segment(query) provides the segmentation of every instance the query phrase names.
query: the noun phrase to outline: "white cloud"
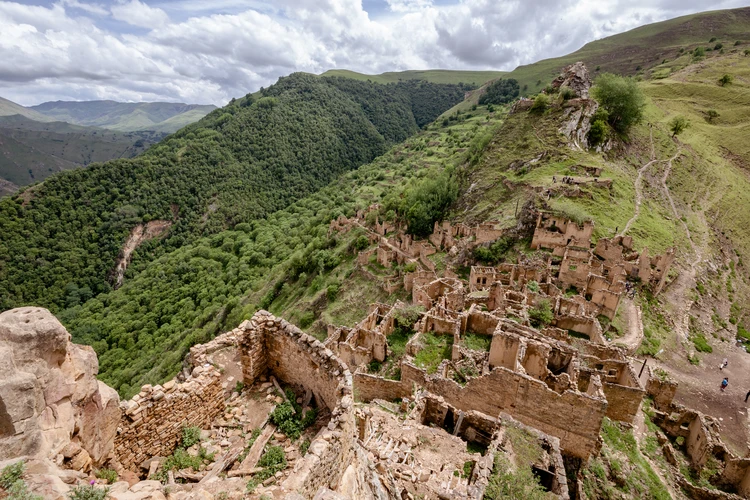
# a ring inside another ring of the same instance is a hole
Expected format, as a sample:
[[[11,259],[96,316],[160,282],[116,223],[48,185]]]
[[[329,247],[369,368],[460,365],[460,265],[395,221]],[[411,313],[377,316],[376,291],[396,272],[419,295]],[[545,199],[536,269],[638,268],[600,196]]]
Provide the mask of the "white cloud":
[[[610,2],[585,0],[457,0],[452,4],[422,0],[388,0],[389,10],[373,17],[363,9],[361,0],[218,0],[214,3],[185,0],[147,4],[137,0],[122,0],[106,7],[83,0],[61,0],[47,7],[0,1],[0,95],[26,105],[54,99],[164,100],[220,104],[269,84],[294,71],[321,72],[331,68],[345,68],[366,73],[431,68],[511,70],[518,65],[575,51],[586,42],[645,24],[705,8],[698,0],[617,0]],[[711,8],[737,7],[742,0],[726,0]]]
[[[110,8],[114,19],[125,22],[134,26],[146,28],[155,28],[163,26],[169,23],[169,16],[161,8],[154,8],[137,0],[130,0],[129,2],[114,5]]]
[[[432,0],[385,0],[388,4],[391,11],[396,12],[411,12],[421,10],[425,8],[429,7],[433,5]]]
[[[95,14],[101,16],[105,16],[109,14],[109,10],[105,8],[99,4],[93,4],[82,2],[77,1],[79,0],[62,0],[61,2],[64,6],[82,10],[91,14]]]

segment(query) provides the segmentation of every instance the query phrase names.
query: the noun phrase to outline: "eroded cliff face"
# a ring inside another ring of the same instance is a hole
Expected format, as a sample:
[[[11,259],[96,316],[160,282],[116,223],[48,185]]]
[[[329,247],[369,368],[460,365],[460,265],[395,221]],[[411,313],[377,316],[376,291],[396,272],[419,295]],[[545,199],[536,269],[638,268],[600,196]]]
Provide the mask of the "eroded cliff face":
[[[0,316],[0,460],[24,456],[36,458],[49,458],[59,465],[78,470],[88,470],[92,465],[102,463],[112,451],[117,426],[120,419],[119,398],[115,390],[96,379],[98,371],[98,359],[92,347],[73,344],[70,335],[59,321],[45,308],[26,307],[3,312]]]

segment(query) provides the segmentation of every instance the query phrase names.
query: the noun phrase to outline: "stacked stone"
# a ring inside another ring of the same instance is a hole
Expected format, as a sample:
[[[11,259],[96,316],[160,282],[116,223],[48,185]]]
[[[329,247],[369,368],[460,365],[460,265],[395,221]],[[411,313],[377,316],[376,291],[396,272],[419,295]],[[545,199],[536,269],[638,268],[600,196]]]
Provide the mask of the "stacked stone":
[[[115,441],[115,453],[118,460],[126,469],[135,470],[141,462],[154,456],[165,456],[171,454],[182,435],[182,429],[189,426],[206,427],[225,409],[225,393],[219,371],[212,366],[196,366],[187,380],[180,384],[173,379],[162,386],[143,385],[141,392],[128,401],[120,404],[124,414]]]
[[[264,311],[258,311],[244,327],[245,331],[241,346],[245,383],[251,382],[266,369],[287,383],[300,385],[314,392],[319,402],[325,404],[331,412],[331,418],[326,429],[319,433],[312,442],[305,457],[297,462],[291,474],[282,485],[282,490],[298,492],[306,497],[311,497],[322,487],[335,487],[352,460],[355,435],[353,407],[353,382],[351,373],[340,359],[320,341],[302,332],[299,328]]]

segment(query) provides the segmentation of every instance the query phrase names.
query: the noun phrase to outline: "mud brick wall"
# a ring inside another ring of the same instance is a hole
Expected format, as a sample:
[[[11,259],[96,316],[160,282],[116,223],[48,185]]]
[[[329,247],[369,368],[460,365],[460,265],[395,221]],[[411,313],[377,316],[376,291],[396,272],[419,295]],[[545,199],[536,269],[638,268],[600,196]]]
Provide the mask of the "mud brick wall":
[[[161,386],[144,386],[141,392],[130,400],[122,403],[123,414],[115,441],[115,456],[126,469],[137,471],[141,462],[154,456],[166,456],[171,454],[181,438],[183,428],[189,426],[207,427],[225,409],[225,393],[219,372],[212,367],[204,368],[199,366],[194,368],[192,376],[182,383],[172,380]]]
[[[429,376],[422,370],[407,362],[402,362],[402,383],[409,385],[413,383],[423,387],[434,394],[442,396],[447,403],[463,411],[475,410],[493,416],[505,412],[522,422],[560,439],[562,448],[569,454],[587,459],[590,454],[598,451],[598,439],[602,421],[606,411],[607,403],[603,397],[596,397],[568,390],[560,394],[548,388],[543,382],[498,366],[488,375],[470,380],[463,388],[453,380],[435,376]]]

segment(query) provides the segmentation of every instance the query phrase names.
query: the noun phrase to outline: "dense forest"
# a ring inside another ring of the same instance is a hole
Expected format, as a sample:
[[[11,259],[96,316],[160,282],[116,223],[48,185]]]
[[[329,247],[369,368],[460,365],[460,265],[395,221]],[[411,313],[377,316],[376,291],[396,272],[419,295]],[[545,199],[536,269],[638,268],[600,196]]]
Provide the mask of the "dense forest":
[[[31,304],[48,307],[55,312],[73,306],[112,289],[108,280],[121,247],[129,231],[138,223],[159,219],[169,219],[174,223],[166,239],[145,243],[136,254],[132,267],[138,269],[139,260],[147,262],[177,249],[201,236],[207,236],[244,223],[263,218],[320,189],[344,172],[371,161],[463,99],[466,86],[409,81],[385,85],[339,78],[321,78],[304,74],[292,74],[257,95],[238,99],[162,141],[137,158],[112,161],[56,175],[0,203],[0,310]]]

